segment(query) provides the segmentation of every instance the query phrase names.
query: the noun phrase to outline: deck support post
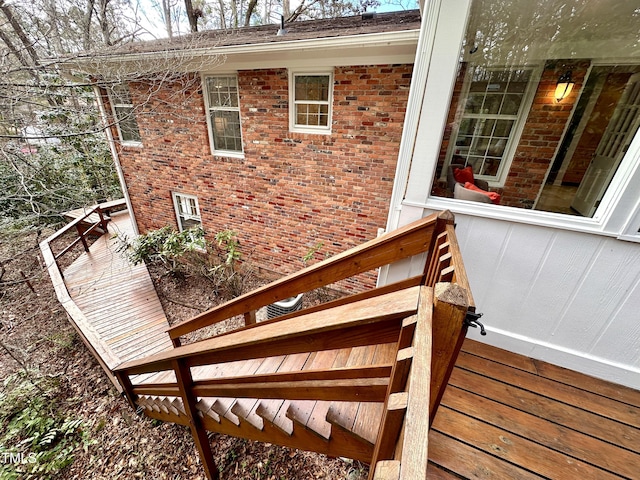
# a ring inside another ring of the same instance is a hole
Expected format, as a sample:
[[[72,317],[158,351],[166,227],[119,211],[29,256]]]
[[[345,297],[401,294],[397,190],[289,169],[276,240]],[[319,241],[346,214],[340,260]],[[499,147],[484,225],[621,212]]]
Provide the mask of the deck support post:
[[[436,283],[434,290],[434,307],[432,337],[431,382],[430,403],[429,408],[430,416],[429,425],[431,425],[454,367],[455,361],[464,341],[468,328],[465,322],[466,315],[469,307],[468,291],[457,284],[449,283]]]
[[[137,397],[133,392],[133,386],[128,375],[123,372],[115,372],[115,376],[116,376],[123,390],[122,392],[125,396],[127,398],[128,402],[135,412],[137,408],[135,401]]]
[[[184,362],[178,359],[172,362],[178,386],[183,402],[184,409],[189,419],[189,426],[193,437],[206,475],[209,480],[219,480],[219,473],[214,462],[213,455],[209,441],[207,432],[200,417],[198,416],[196,406],[196,397],[192,394],[193,380],[189,366],[184,364]]]

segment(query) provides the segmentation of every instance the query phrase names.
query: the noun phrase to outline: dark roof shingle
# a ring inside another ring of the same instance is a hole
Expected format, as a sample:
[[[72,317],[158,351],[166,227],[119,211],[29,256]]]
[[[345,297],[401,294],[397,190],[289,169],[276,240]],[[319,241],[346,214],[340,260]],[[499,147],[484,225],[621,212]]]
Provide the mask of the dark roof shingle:
[[[401,31],[420,29],[420,10],[411,10],[407,11],[394,12],[327,19],[285,23],[286,34],[278,35],[279,25],[273,24],[260,26],[221,30],[205,31],[173,38],[140,42],[134,42],[104,50],[100,52],[100,56],[109,56],[159,52],[164,51],[175,51],[188,48],[205,48],[244,45],[252,45],[302,40],[328,38]]]

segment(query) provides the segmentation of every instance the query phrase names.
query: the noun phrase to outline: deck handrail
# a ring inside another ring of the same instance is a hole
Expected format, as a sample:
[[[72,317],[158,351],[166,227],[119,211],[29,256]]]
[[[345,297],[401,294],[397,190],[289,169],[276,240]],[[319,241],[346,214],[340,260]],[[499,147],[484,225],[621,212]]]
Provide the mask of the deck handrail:
[[[119,359],[104,343],[99,340],[99,335],[87,319],[82,311],[71,297],[68,290],[61,270],[58,263],[58,259],[69,251],[72,246],[78,244],[78,238],[57,255],[53,253],[51,243],[82,222],[89,216],[97,211],[107,210],[124,205],[124,199],[96,205],[90,209],[82,216],[77,218],[41,242],[39,246],[58,300],[64,307],[67,313],[73,320],[72,324],[82,340],[102,367],[116,388],[121,391],[122,387],[112,374],[110,366],[119,363]],[[106,223],[101,215],[101,219],[106,232]],[[85,245],[85,250],[88,250],[88,245]],[[80,231],[78,237],[82,238]]]
[[[46,245],[52,252],[51,243],[75,227],[78,237],[57,254],[52,255],[57,266],[57,261],[79,243],[82,242],[85,252],[89,252],[89,246],[86,241],[86,237],[99,226],[106,232],[108,219],[104,217],[105,212],[117,207],[126,205],[123,198],[118,200],[97,204],[87,210],[83,215],[76,218],[61,229],[55,232],[41,243],[41,245]],[[94,222],[85,229],[80,229],[80,224],[86,221],[94,213],[98,213],[99,221]]]
[[[263,357],[272,355],[283,355],[313,350],[315,344],[322,346],[317,350],[328,349],[343,348],[395,340],[396,331],[392,325],[401,315],[408,316],[417,309],[417,293],[419,286],[377,297],[379,301],[384,301],[386,310],[381,313],[374,310],[377,303],[370,300],[362,300],[331,309],[333,316],[326,316],[327,309],[309,314],[303,324],[292,318],[269,324],[259,323],[259,327],[251,330],[241,330],[203,340],[135,360],[124,363],[116,368],[113,372],[131,375],[171,370],[174,360],[183,361],[188,367]],[[356,338],[350,338],[346,335],[336,337],[335,332],[351,329]],[[392,315],[386,313],[390,308],[394,308]]]
[[[425,217],[398,229],[387,233],[335,256],[274,281],[264,286],[226,302],[190,319],[173,326],[167,330],[175,346],[181,345],[178,337],[242,314],[245,319],[245,325],[255,323],[255,311],[265,306],[284,299],[381,267],[409,257],[427,252],[433,247],[436,236],[444,231],[447,225],[453,226],[453,215],[446,211]]]
[[[440,402],[467,328],[465,320],[468,311],[474,307],[453,224],[453,216],[447,211],[420,220],[228,302],[171,329],[176,340],[182,334],[248,311],[268,303],[422,253],[429,253],[421,262],[421,275],[319,305],[263,322],[250,324],[236,330],[181,346],[176,341],[176,348],[122,364],[113,370],[132,406],[143,405],[153,396],[179,398],[184,416],[157,417],[190,426],[208,477],[215,478],[216,474],[203,418],[198,416],[196,404],[201,397],[268,398],[349,402],[384,402],[385,414],[374,450],[366,454],[361,451],[350,453],[373,463],[371,473],[377,471],[376,464],[397,468],[402,461],[404,471],[413,472],[404,478],[422,478],[426,468],[426,444],[424,435]],[[219,378],[198,380],[193,378],[193,367],[280,357],[288,355],[384,344],[396,344],[396,359],[392,364],[368,365],[338,370],[332,369],[247,376],[223,376]],[[172,371],[176,380],[165,380],[160,383],[145,383],[146,375]],[[408,457],[401,459],[395,457],[396,446],[402,441]]]

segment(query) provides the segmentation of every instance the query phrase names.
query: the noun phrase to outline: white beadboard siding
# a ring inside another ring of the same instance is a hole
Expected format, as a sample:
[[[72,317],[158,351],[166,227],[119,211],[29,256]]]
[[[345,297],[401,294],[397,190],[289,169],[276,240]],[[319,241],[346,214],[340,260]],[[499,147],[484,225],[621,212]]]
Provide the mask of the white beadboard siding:
[[[456,219],[458,237],[478,311],[484,313],[482,320],[488,331],[487,337],[480,337],[476,329],[470,329],[469,336],[503,348],[635,388],[640,389],[640,245],[598,235],[457,214]],[[392,266],[388,273],[387,282],[408,276],[408,270],[405,264]],[[400,224],[407,223],[418,215],[432,213],[405,206]]]

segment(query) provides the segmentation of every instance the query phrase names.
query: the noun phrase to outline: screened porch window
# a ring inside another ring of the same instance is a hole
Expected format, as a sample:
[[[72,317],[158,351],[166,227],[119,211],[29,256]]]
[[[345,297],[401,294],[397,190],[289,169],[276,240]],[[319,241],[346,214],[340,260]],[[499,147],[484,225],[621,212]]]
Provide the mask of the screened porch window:
[[[636,188],[627,182],[640,161],[633,146],[640,124],[640,59],[637,2],[610,0],[581,2],[530,0],[472,0],[459,56],[459,63],[439,150],[432,196],[464,200],[469,208],[474,209],[474,202],[492,203],[479,188],[500,196],[498,205],[558,213],[600,221],[613,211],[619,199]],[[464,177],[450,165],[472,166],[465,182],[458,180]],[[560,83],[571,85],[565,96],[557,96],[556,90]],[[466,183],[473,193],[459,188]],[[634,234],[638,231],[635,225],[629,230]]]

